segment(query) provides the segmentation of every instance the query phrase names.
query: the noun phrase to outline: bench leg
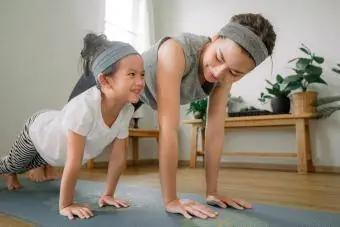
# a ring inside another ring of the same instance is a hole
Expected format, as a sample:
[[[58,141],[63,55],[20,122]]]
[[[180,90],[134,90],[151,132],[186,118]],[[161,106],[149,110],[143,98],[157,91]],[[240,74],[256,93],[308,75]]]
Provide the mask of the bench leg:
[[[307,166],[308,172],[315,172],[315,167],[313,163],[312,153],[310,141],[310,133],[309,122],[310,121],[306,120],[305,125],[306,137],[307,153]]]
[[[202,127],[201,130],[202,145],[202,150],[203,154],[202,158],[203,162],[203,167],[205,167],[205,127]]]
[[[309,129],[307,120],[303,119],[298,119],[296,125],[296,141],[298,157],[298,173],[303,174],[304,174],[308,173],[309,169],[309,165],[311,160],[310,148],[309,141]]]
[[[193,125],[192,128],[191,145],[191,155],[190,164],[190,168],[194,168],[196,167],[197,155],[197,141],[198,131],[198,127],[195,125]]]
[[[132,139],[132,143],[133,159],[133,164],[135,167],[138,163],[139,157],[139,139],[135,137],[130,138]]]
[[[87,163],[86,167],[89,169],[93,169],[94,167],[94,159],[91,159],[87,161]]]

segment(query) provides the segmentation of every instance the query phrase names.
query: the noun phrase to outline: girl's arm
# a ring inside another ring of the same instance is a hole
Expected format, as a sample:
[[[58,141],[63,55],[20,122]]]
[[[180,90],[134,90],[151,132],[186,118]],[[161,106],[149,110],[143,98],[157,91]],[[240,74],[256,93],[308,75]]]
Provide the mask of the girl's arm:
[[[178,158],[178,130],[180,122],[180,85],[185,66],[185,62],[183,50],[176,41],[169,39],[160,48],[158,54],[157,74],[156,81],[157,87],[156,92],[158,109],[159,133],[159,158],[161,185],[163,200],[167,211],[173,213],[179,213],[183,215],[187,218],[191,218],[193,215],[202,218],[213,217],[216,215],[214,211],[193,201],[187,201],[179,200],[176,193],[176,178]]]
[[[99,206],[102,207],[105,205],[112,205],[118,208],[124,207],[128,207],[130,205],[128,201],[120,200],[114,197],[114,193],[116,189],[119,179],[126,165],[127,153],[127,148],[128,138],[122,139],[116,139],[113,143],[112,149],[109,160],[109,164],[107,176],[107,185],[106,190],[103,196],[99,200]]]
[[[93,215],[91,211],[85,206],[74,205],[73,202],[76,183],[79,171],[81,167],[84,152],[85,142],[85,137],[71,131],[69,131],[67,135],[67,158],[63,172],[61,180],[60,192],[59,209],[61,214],[67,216],[71,219],[73,219],[73,213],[81,218],[88,218]]]
[[[111,153],[109,159],[109,163],[107,175],[107,181],[106,179],[107,185],[106,190],[103,196],[107,196],[111,197],[113,196],[120,177],[125,167],[127,155],[127,139],[116,139],[113,143]]]

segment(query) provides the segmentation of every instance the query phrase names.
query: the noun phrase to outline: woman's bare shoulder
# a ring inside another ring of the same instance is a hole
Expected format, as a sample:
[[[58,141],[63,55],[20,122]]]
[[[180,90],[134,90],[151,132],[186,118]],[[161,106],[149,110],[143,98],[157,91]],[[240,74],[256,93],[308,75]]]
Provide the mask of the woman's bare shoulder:
[[[182,47],[175,39],[169,38],[159,47],[158,54],[158,64],[165,70],[170,70],[174,73],[178,73],[182,74],[184,73],[185,63],[185,56],[184,51]]]

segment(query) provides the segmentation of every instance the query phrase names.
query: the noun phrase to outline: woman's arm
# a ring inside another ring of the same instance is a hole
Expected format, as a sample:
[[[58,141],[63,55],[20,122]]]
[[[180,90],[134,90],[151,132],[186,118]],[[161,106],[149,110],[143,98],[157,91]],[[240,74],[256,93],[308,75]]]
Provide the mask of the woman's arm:
[[[161,185],[163,200],[167,211],[173,213],[179,213],[190,219],[193,215],[204,219],[208,217],[215,217],[216,213],[212,210],[194,201],[188,200],[184,201],[177,198],[176,191],[176,178],[178,158],[178,130],[180,122],[180,85],[185,66],[184,54],[182,48],[173,40],[168,40],[160,47],[158,55],[157,76],[156,80],[157,88],[158,117],[159,123],[159,158]]]
[[[177,199],[176,190],[176,177],[178,158],[178,141],[177,134],[179,126],[180,106],[180,84],[182,76],[184,72],[184,54],[182,48],[173,40],[167,40],[160,48],[158,54],[157,74],[156,81],[157,91],[156,95],[158,108],[157,107],[159,126],[159,160],[160,170],[161,186],[163,197],[163,201],[165,205]]]
[[[81,167],[84,152],[85,142],[85,137],[71,131],[69,131],[67,135],[67,158],[63,172],[61,180],[60,192],[59,209],[61,214],[67,216],[71,219],[73,219],[73,213],[81,218],[88,218],[93,215],[91,211],[85,206],[79,206],[73,205],[74,193],[78,174]]]
[[[231,85],[226,83],[222,83],[216,87],[210,96],[209,99],[207,118],[206,135],[205,153],[206,165],[205,167],[206,171],[206,191],[207,195],[215,195],[217,192],[217,181],[219,169],[221,153],[222,153],[224,142],[224,122],[226,115],[227,97],[231,89]]]
[[[227,97],[230,91],[232,84],[224,82],[215,88],[212,94],[209,99],[207,124],[206,131],[205,155],[206,159],[205,163],[206,183],[206,192],[207,202],[210,204],[217,205],[225,209],[227,206],[231,206],[237,209],[251,208],[251,205],[244,201],[240,200],[236,200],[220,195],[219,195],[217,186],[219,169],[220,164],[221,154],[223,150],[224,140],[224,122],[226,115],[226,106],[228,101]]]

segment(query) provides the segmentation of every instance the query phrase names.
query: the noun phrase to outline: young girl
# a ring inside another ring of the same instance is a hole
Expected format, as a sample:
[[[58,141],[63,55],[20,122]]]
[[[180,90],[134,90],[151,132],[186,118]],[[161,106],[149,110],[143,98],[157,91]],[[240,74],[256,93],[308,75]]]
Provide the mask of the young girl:
[[[226,114],[225,110],[227,103],[227,98],[233,83],[237,82],[265,60],[272,54],[276,39],[276,35],[270,22],[261,15],[248,13],[233,16],[228,24],[221,28],[219,32],[212,38],[205,36],[185,33],[177,37],[164,37],[142,55],[146,72],[145,77],[146,85],[141,97],[141,101],[155,109],[158,113],[160,135],[159,140],[159,158],[161,185],[164,204],[166,211],[181,214],[188,218],[195,216],[201,218],[215,217],[215,213],[210,209],[194,201],[182,200],[177,197],[176,190],[176,174],[178,159],[178,144],[177,131],[180,125],[180,106],[202,98],[209,97],[208,114],[207,119],[205,151],[206,191],[205,195],[207,203],[217,205],[223,208],[230,206],[238,209],[251,208],[251,205],[244,201],[228,197],[219,193],[217,186],[220,160],[224,142],[224,122]],[[94,84],[94,80],[85,81],[82,76],[72,92],[71,98],[76,97]]]
[[[112,148],[108,170],[106,191],[99,200],[100,207],[106,204],[118,207],[127,207],[129,203],[114,198],[114,194],[119,177],[125,165],[126,159],[126,138],[128,137],[129,123],[135,108],[130,104],[137,102],[144,87],[144,70],[142,58],[132,46],[121,42],[108,42],[104,36],[98,36],[89,33],[84,39],[84,46],[81,55],[84,60],[84,74],[93,77],[97,85],[87,90],[69,102],[60,110],[46,110],[36,113],[28,119],[13,146],[9,154],[0,160],[0,174],[8,174],[8,188],[12,190],[21,187],[16,174],[23,173],[31,169],[46,165],[57,167],[64,167],[61,181],[59,207],[61,215],[68,216],[71,220],[75,215],[81,218],[88,218],[93,216],[91,209],[83,205],[76,204],[73,202],[78,172],[86,161],[99,155],[103,149],[112,143]]]

